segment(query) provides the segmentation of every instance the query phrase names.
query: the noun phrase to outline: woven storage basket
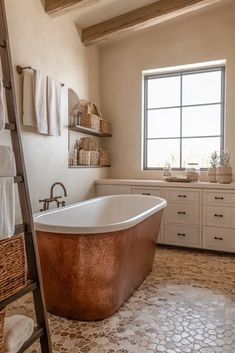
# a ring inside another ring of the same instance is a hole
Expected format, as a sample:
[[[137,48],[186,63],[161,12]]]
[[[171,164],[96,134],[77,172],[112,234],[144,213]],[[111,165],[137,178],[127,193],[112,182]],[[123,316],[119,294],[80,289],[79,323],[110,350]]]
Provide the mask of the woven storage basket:
[[[108,120],[102,119],[100,121],[100,132],[104,134],[109,134],[110,136],[112,132],[111,128],[111,124]]]
[[[26,267],[25,248],[23,235],[15,236],[9,239],[3,240],[0,241],[0,256],[1,260],[0,265],[0,301],[4,300],[9,297],[13,295],[22,289],[26,284]]]
[[[96,115],[92,114],[85,116],[81,116],[80,119],[80,125],[84,127],[92,129],[98,131],[100,131],[100,117]]]
[[[0,353],[4,353],[4,324],[5,314],[5,310],[1,310],[0,313]]]
[[[110,166],[111,164],[111,154],[107,151],[101,150],[100,152],[99,165],[104,166]]]
[[[90,151],[90,165],[98,165],[99,161],[99,156],[100,156],[99,152],[95,151]]]

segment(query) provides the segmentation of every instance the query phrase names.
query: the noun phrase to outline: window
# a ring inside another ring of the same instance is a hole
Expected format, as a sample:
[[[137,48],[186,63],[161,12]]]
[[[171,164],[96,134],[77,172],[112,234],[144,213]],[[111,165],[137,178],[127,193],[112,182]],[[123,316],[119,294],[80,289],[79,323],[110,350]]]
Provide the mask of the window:
[[[224,138],[224,66],[206,68],[200,68],[192,70],[146,75],[144,77],[144,169],[155,169],[162,168],[169,162],[172,168],[180,169],[186,167],[187,162],[197,162],[201,168],[208,168],[210,155],[215,150],[219,151],[223,148]]]

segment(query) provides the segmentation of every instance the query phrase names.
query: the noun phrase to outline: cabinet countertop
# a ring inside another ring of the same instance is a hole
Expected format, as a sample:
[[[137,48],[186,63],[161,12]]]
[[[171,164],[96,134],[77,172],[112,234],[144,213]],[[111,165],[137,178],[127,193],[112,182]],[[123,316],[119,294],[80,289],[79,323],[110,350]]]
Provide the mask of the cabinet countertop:
[[[97,185],[127,185],[132,186],[155,187],[175,187],[180,188],[209,189],[234,190],[235,192],[235,182],[228,184],[211,183],[207,182],[193,182],[189,183],[181,182],[167,182],[163,180],[159,180],[137,179],[98,179],[93,182]]]

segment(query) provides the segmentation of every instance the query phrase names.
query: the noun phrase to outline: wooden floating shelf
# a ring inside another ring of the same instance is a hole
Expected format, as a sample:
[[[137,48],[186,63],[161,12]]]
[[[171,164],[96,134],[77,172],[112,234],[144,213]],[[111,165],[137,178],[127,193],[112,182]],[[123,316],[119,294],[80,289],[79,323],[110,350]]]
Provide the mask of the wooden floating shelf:
[[[106,166],[96,165],[75,165],[77,166],[72,165],[67,167],[72,169],[79,168],[106,168],[112,166],[110,165]]]
[[[112,137],[112,135],[110,134],[105,134],[101,132],[99,132],[95,130],[81,126],[69,126],[69,130],[82,133],[96,136],[101,137]]]

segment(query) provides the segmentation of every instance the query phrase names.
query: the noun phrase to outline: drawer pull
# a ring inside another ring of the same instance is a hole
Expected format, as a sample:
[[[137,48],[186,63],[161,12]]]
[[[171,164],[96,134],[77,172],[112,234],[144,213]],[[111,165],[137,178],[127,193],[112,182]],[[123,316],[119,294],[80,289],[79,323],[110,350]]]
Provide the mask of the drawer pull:
[[[152,194],[148,193],[142,193],[142,195],[150,196]]]
[[[224,197],[218,197],[216,195],[214,199],[217,200],[224,200]]]
[[[182,236],[185,237],[187,235],[184,233],[177,233],[178,236]]]
[[[186,198],[188,196],[186,195],[180,195],[179,193],[178,198]]]
[[[221,237],[214,237],[215,240],[219,240],[222,241],[224,239]]]
[[[218,217],[223,218],[223,214],[214,214],[214,217]]]
[[[181,215],[185,215],[187,213],[184,211],[178,211],[177,213]]]

